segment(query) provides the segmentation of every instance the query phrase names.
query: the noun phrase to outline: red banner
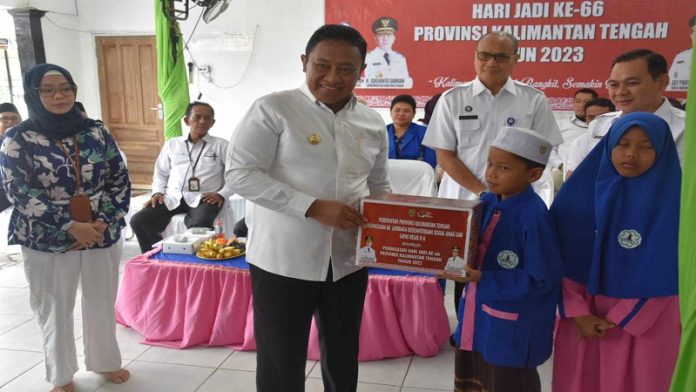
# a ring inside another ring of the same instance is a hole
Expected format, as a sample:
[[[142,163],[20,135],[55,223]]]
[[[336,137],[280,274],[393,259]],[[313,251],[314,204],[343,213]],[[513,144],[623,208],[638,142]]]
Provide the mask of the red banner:
[[[412,94],[421,106],[432,96],[476,77],[473,65],[476,43],[487,31],[502,30],[513,34],[520,40],[519,61],[513,72],[513,78],[544,91],[554,110],[572,110],[573,93],[580,88],[593,88],[603,96],[607,95],[604,85],[614,57],[628,50],[646,48],[659,52],[667,59],[672,82],[667,95],[685,98],[690,60],[685,64],[691,49],[689,19],[696,14],[696,0],[550,1],[537,2],[478,0],[474,1],[450,0],[411,1],[407,0],[326,0],[326,23],[346,23],[358,29],[368,41],[367,69],[356,90],[356,94],[374,107],[387,107],[395,95]]]

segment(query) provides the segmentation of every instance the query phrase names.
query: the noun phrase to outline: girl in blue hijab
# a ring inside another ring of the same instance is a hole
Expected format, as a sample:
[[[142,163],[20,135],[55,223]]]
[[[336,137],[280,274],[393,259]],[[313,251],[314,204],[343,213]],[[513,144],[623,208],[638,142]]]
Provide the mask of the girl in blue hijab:
[[[638,112],[621,116],[563,186],[552,206],[551,213],[557,230],[564,263],[563,297],[559,309],[561,317],[556,338],[553,381],[554,391],[572,392],[591,391],[668,391],[678,352],[680,327],[677,291],[677,249],[681,171],[675,144],[667,123],[655,114]]]
[[[122,246],[120,235],[130,198],[130,183],[125,166],[113,137],[101,121],[84,118],[75,106],[77,87],[68,71],[54,64],[41,64],[30,69],[24,76],[24,89],[29,118],[19,125],[8,130],[2,142],[0,159],[3,187],[14,208],[9,227],[9,243],[21,245],[26,277],[29,283],[31,306],[43,335],[43,346],[45,357],[46,380],[53,385],[52,392],[72,392],[75,388],[73,378],[78,369],[73,324],[73,314],[78,284],[82,287],[83,336],[86,369],[102,374],[110,381],[119,383],[127,380],[130,374],[121,367],[121,356],[116,339],[114,307],[118,283],[118,269]]]

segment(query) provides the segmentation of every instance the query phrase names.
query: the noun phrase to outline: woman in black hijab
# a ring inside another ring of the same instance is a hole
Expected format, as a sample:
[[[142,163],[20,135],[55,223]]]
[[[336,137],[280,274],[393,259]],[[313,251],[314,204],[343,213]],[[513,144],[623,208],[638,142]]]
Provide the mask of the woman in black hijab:
[[[53,385],[53,392],[72,392],[75,388],[73,377],[78,370],[73,329],[73,311],[78,284],[82,287],[83,338],[86,369],[103,374],[109,381],[120,383],[128,379],[130,373],[121,367],[121,357],[116,339],[114,307],[118,282],[118,269],[122,246],[120,235],[130,198],[130,181],[116,143],[102,122],[83,117],[74,105],[77,87],[68,71],[53,64],[41,64],[30,69],[24,76],[24,89],[29,118],[6,133],[0,153],[3,188],[14,207],[9,230],[9,244],[21,244],[26,274],[30,289],[30,302],[42,332],[46,366],[46,380]]]

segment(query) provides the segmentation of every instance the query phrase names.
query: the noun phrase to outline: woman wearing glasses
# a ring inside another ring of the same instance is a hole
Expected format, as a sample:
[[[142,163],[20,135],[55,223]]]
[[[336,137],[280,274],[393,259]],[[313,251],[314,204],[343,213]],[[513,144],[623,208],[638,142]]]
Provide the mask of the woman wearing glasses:
[[[68,71],[53,64],[41,64],[30,69],[24,76],[24,89],[29,118],[6,133],[0,153],[3,186],[15,208],[11,219],[9,244],[21,244],[25,270],[30,289],[30,302],[42,332],[46,366],[46,380],[53,385],[53,392],[74,392],[73,376],[78,369],[73,328],[73,313],[78,283],[81,283],[84,352],[86,369],[102,374],[110,381],[118,383],[128,380],[129,373],[121,367],[121,358],[116,339],[114,307],[118,281],[118,269],[122,246],[120,236],[130,199],[130,181],[115,141],[102,122],[82,117],[74,104],[77,87]]]
[[[425,135],[426,127],[413,123],[416,111],[416,103],[414,98],[409,95],[399,95],[392,100],[391,104],[390,115],[394,123],[387,125],[387,129],[389,142],[389,159],[407,159],[424,161],[434,167],[436,166],[436,160],[435,151],[423,145],[422,141]]]

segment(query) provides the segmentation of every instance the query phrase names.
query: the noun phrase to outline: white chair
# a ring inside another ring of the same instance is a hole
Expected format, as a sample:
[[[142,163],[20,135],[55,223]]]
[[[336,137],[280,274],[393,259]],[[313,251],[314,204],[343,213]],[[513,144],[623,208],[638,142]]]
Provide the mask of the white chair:
[[[412,160],[389,159],[388,165],[388,175],[393,193],[430,197],[437,196],[436,178],[435,171],[428,163],[422,161]]]

